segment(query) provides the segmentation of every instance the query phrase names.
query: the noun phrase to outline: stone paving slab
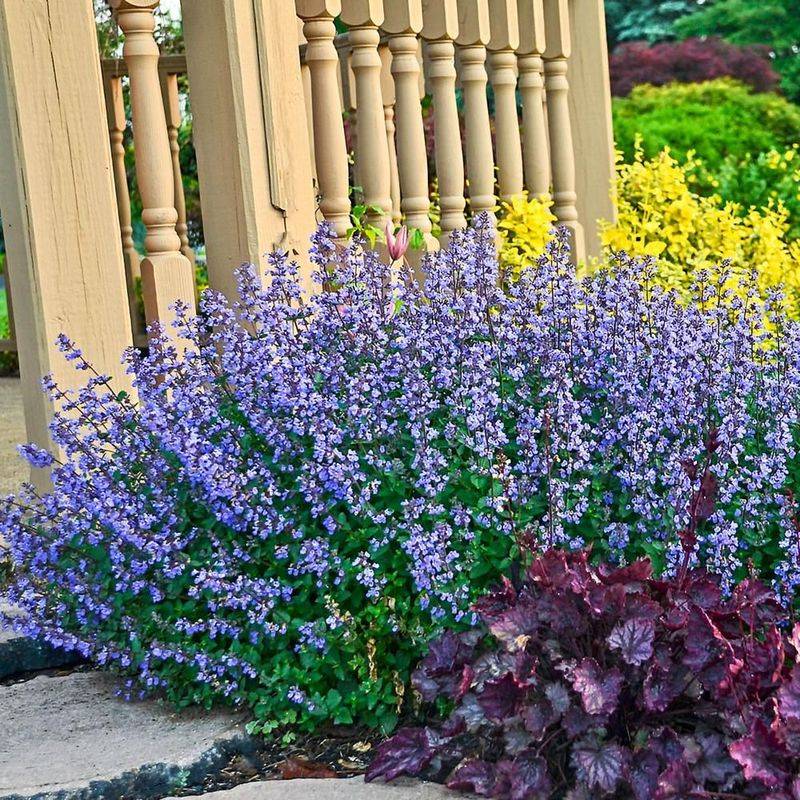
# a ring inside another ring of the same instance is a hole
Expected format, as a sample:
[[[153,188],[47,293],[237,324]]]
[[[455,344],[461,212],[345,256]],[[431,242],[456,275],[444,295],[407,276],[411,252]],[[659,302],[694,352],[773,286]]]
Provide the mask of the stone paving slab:
[[[127,703],[115,695],[120,680],[99,672],[83,672],[60,677],[39,676],[30,681],[0,687],[0,800],[117,800],[121,798],[143,800],[162,798],[181,789],[202,790],[206,776],[217,774],[234,753],[251,753],[255,744],[244,732],[244,715],[227,712],[207,712],[202,709],[181,713],[154,701]]]
[[[215,792],[201,795],[202,800],[456,800],[467,796],[449,790],[439,785],[406,780],[399,780],[389,784],[375,782],[366,785],[362,778],[350,779],[303,779],[284,781],[264,781],[245,784],[228,791]]]
[[[23,673],[77,664],[80,660],[76,654],[62,651],[23,636],[0,626],[0,680]],[[11,616],[19,616],[21,612],[0,603],[0,611]]]

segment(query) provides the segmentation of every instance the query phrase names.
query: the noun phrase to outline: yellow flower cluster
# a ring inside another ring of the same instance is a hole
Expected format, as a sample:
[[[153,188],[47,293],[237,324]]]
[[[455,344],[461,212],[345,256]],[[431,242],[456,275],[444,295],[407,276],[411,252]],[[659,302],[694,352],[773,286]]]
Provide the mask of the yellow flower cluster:
[[[787,241],[788,212],[780,202],[771,202],[767,208],[744,208],[735,203],[722,201],[718,195],[704,196],[695,190],[702,165],[691,154],[682,165],[666,149],[653,159],[646,159],[638,147],[633,163],[618,163],[616,193],[618,218],[615,223],[601,222],[601,238],[607,252],[624,251],[634,255],[658,257],[657,280],[667,288],[674,289],[688,299],[694,273],[700,269],[714,269],[724,260],[731,260],[732,287],[756,270],[761,291],[780,285],[785,287],[790,311],[800,318],[800,240]],[[498,225],[501,241],[501,261],[515,277],[523,267],[533,264],[544,248],[555,220],[549,199],[520,197],[501,205]],[[791,150],[779,157],[790,164],[794,157]]]
[[[550,238],[550,231],[557,218],[550,210],[553,204],[551,198],[533,198],[523,194],[501,203],[497,225],[500,238],[500,252],[501,262],[506,270],[510,271],[512,278],[516,278],[522,268],[531,264],[541,255],[547,242]]]
[[[780,203],[771,203],[769,207],[745,209],[735,203],[722,201],[717,195],[703,196],[693,191],[698,164],[690,154],[685,164],[681,164],[672,157],[668,149],[648,161],[638,148],[634,162],[618,166],[616,195],[618,218],[616,223],[601,223],[601,236],[604,246],[610,251],[624,251],[636,255],[658,256],[658,279],[665,286],[687,296],[695,271],[703,268],[714,269],[722,260],[731,259],[734,284],[753,270],[757,273],[761,292],[781,284],[786,287],[788,303],[796,314],[800,309],[800,241],[787,242],[788,212]]]

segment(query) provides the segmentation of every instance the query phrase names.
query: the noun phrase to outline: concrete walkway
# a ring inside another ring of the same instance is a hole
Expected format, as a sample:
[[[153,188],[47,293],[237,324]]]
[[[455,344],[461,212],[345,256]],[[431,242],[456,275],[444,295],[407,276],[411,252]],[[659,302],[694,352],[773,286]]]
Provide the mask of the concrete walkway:
[[[336,779],[323,780],[305,779],[285,781],[268,781],[245,784],[227,791],[209,793],[195,797],[205,800],[457,800],[468,796],[460,793],[452,792],[438,785],[402,779],[390,784],[378,783],[365,784],[362,777],[349,779]]]
[[[18,378],[0,378],[0,495],[15,492],[21,483],[29,478],[29,471],[26,464],[16,451],[16,445],[27,441],[25,430],[20,382]]]

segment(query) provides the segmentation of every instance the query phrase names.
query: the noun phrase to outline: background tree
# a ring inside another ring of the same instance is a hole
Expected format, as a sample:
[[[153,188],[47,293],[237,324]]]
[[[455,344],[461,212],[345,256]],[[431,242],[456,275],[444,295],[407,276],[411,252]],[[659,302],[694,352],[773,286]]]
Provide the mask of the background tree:
[[[697,8],[694,12],[675,22],[675,28],[680,36],[719,36],[734,44],[765,44],[771,49],[775,69],[781,76],[781,88],[790,99],[800,102],[800,8],[797,0],[717,0],[712,4]]]
[[[677,38],[675,24],[678,19],[693,12],[698,7],[697,0],[606,0],[605,4],[608,42],[611,52],[620,42],[633,41],[645,41],[653,43]]]

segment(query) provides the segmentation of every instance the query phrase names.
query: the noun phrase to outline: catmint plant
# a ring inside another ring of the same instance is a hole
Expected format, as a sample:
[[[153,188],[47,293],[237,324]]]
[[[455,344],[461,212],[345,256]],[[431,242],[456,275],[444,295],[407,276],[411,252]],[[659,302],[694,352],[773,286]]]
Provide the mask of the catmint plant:
[[[480,216],[473,229],[453,233],[449,248],[425,258],[426,281],[421,288],[401,260],[389,265],[356,241],[342,248],[323,225],[311,241],[319,291],[302,298],[297,266],[283,253],[269,256],[269,279],[263,286],[253,267],[240,270],[237,302],[206,291],[196,318],[179,305],[175,331],[153,329],[148,351],[124,354],[136,396],[119,392],[87,363],[76,344],[61,336],[60,349],[87,377],[86,388],[70,393],[46,378],[43,386],[58,408],[50,428],[59,458],[30,444],[21,449],[34,467],[52,469],[52,491],[40,495],[30,486],[0,504],[0,535],[9,542],[13,573],[1,599],[27,612],[14,626],[130,676],[129,692],[158,690],[178,704],[223,701],[252,708],[255,731],[293,723],[310,728],[325,720],[390,729],[412,701],[409,673],[428,643],[444,626],[469,626],[472,601],[532,547],[594,547],[595,556],[623,563],[647,554],[660,572],[682,568],[688,498],[713,491],[716,503],[692,531],[690,566],[703,562],[720,575],[725,592],[750,569],[779,584],[784,601],[792,601],[800,575],[795,504],[799,329],[783,317],[777,296],[762,304],[755,289],[743,300],[731,290],[731,274],[701,275],[695,304],[685,305],[651,281],[652,264],[620,256],[610,269],[584,279],[575,275],[563,234],[513,282],[497,263],[492,225]]]

